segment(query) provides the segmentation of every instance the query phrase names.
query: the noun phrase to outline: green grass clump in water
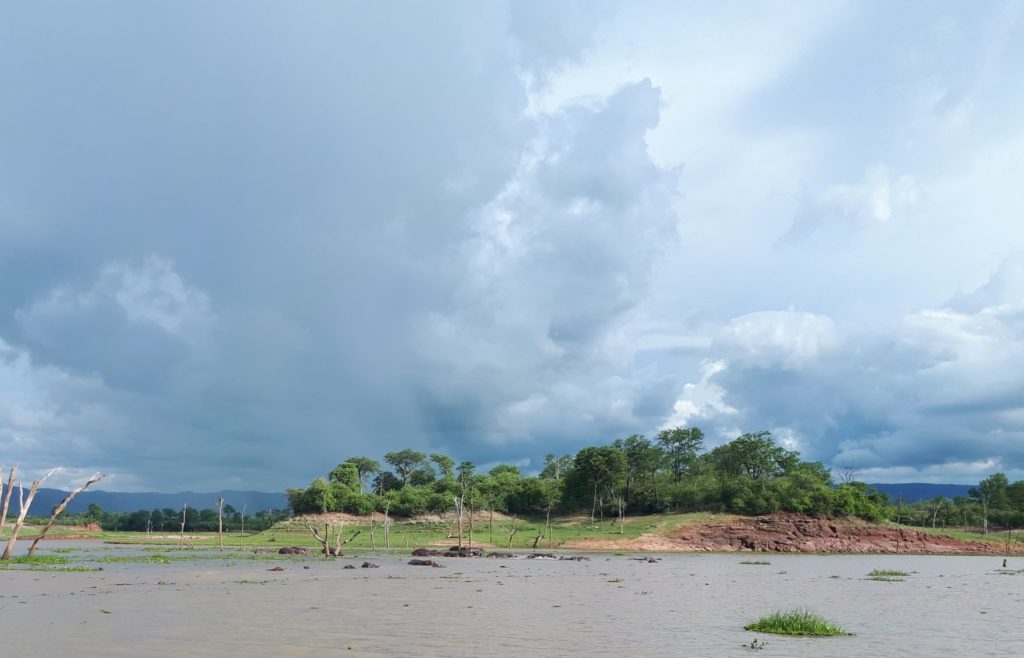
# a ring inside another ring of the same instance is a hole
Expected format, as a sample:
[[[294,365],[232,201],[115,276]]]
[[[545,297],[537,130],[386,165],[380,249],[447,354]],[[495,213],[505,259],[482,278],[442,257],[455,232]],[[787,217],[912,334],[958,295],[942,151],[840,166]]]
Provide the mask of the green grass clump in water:
[[[25,555],[19,556],[12,556],[7,562],[14,564],[46,565],[69,564],[70,560],[65,557],[47,554],[43,554],[32,556]]]
[[[897,570],[884,570],[876,569],[868,574],[868,579],[876,581],[889,582],[901,582],[910,573]]]
[[[825,619],[807,610],[795,610],[786,612],[775,611],[744,627],[748,631],[753,631],[776,634],[802,636],[824,636],[851,635],[848,632]]]

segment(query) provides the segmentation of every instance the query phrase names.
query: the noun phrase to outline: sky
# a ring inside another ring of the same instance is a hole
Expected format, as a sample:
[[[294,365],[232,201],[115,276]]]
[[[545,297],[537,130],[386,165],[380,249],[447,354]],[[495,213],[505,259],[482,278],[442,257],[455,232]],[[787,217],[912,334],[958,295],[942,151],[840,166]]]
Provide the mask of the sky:
[[[30,477],[58,468],[49,485],[67,487],[100,470],[107,490],[277,490],[306,484],[348,457],[408,448],[536,472],[545,456],[677,426],[700,426],[710,449],[745,432],[767,430],[789,449],[872,482],[974,482],[996,471],[1024,480],[1024,9],[1024,2],[321,2],[187,1],[0,3],[0,463]]]

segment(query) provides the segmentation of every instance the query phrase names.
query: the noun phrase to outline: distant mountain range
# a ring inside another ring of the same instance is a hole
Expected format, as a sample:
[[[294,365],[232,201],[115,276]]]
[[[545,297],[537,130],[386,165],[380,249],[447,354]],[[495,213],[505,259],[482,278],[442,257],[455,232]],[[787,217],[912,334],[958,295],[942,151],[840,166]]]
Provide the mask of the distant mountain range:
[[[941,496],[951,499],[960,496],[967,496],[970,489],[977,485],[922,483],[891,483],[885,484],[878,483],[869,485],[886,494],[894,504],[901,495],[904,502],[909,503],[921,500],[926,500]]]
[[[285,493],[272,493],[253,491],[225,491],[206,493],[189,492],[171,493],[141,492],[112,492],[88,490],[77,495],[70,504],[68,510],[73,513],[85,512],[90,504],[95,503],[108,512],[132,512],[142,509],[148,510],[168,508],[180,510],[184,504],[197,509],[216,509],[218,497],[223,497],[226,505],[230,505],[240,512],[245,505],[246,516],[260,511],[283,510],[289,506]],[[66,492],[56,489],[40,488],[32,505],[31,514],[45,517],[66,496]],[[12,496],[11,507],[17,509],[17,491]]]

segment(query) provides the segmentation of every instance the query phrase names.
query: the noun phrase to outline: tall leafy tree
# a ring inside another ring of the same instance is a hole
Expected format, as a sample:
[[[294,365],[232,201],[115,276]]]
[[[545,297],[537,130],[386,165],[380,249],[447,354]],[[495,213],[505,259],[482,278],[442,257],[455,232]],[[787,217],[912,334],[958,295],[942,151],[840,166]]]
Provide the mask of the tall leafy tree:
[[[574,457],[571,455],[556,456],[555,454],[549,454],[545,456],[545,463],[539,477],[546,479],[563,479],[572,467]]]
[[[385,453],[384,460],[394,468],[395,472],[401,480],[404,487],[407,484],[412,473],[427,464],[427,456],[425,453],[414,451],[410,449],[403,449],[402,451]]]
[[[356,468],[361,492],[363,483],[368,475],[379,473],[381,469],[380,463],[376,460],[363,456],[357,456],[346,459],[344,463],[352,464]]]
[[[430,461],[434,463],[438,469],[440,478],[444,480],[451,480],[454,476],[455,460],[447,455],[440,453],[434,453],[429,456]]]
[[[354,492],[361,492],[360,474],[356,465],[348,461],[340,464],[330,471],[328,475],[329,482],[340,485]]]
[[[988,534],[989,514],[994,509],[998,510],[1006,508],[1010,502],[1008,494],[1009,486],[1008,478],[1002,473],[996,473],[981,481],[978,486],[969,490],[969,496],[981,504],[982,510],[983,532]]]
[[[677,427],[661,431],[657,438],[658,443],[664,450],[674,481],[679,482],[693,464],[703,447],[704,433],[697,427],[686,428]]]
[[[617,487],[624,481],[626,472],[626,459],[624,453],[614,446],[586,447],[577,453],[567,485],[573,489],[578,499],[590,494],[592,506],[592,521],[598,508],[603,508],[602,502],[605,494],[609,489]]]
[[[764,480],[780,475],[797,466],[800,462],[798,453],[787,450],[775,444],[770,432],[762,431],[754,433],[747,433],[728,443],[714,449],[709,456],[719,473],[728,477],[745,477],[755,480]]]
[[[641,435],[632,435],[624,439],[616,440],[612,445],[623,452],[626,462],[625,499],[630,501],[637,486],[647,482],[652,481],[656,472],[665,460],[665,451],[660,447],[652,443]]]

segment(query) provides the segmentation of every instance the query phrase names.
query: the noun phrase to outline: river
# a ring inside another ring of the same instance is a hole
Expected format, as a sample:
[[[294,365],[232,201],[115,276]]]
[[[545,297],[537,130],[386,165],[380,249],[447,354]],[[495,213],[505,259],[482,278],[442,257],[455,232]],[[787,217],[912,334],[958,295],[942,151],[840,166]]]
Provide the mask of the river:
[[[296,560],[198,560],[165,564],[103,562],[104,571],[79,573],[0,571],[0,630],[6,655],[59,656],[526,656],[807,656],[1003,656],[1020,654],[1020,616],[1024,603],[1024,558],[1012,558],[1006,572],[999,557],[725,554],[658,555],[655,564],[607,554],[592,554],[589,561],[445,559],[443,569],[407,565],[408,557],[386,556]],[[742,627],[770,610],[811,609],[854,633],[850,637],[792,638],[746,632]],[[89,542],[48,542],[46,551],[71,546],[76,561],[145,554],[139,548],[88,546]],[[877,582],[865,578],[873,568],[911,572],[902,582]],[[366,558],[381,568],[344,570],[344,564],[360,565]],[[767,643],[761,651],[747,647],[754,638]],[[742,564],[751,560],[769,561],[767,565]],[[285,571],[267,571],[279,564]]]

